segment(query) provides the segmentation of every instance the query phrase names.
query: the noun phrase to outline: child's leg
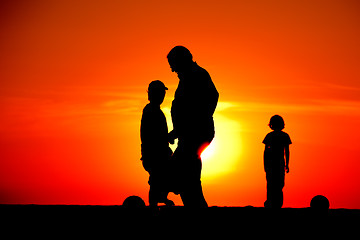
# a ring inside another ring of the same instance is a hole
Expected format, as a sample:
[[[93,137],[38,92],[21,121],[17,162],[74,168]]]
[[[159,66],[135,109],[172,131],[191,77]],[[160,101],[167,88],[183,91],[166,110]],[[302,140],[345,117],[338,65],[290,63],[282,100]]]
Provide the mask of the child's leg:
[[[164,191],[160,193],[161,197],[159,199],[159,203],[163,203],[168,206],[173,206],[175,205],[173,201],[169,200],[167,197],[169,192],[166,192]]]
[[[283,176],[281,172],[278,172],[270,171],[266,173],[267,187],[267,199],[264,204],[265,207],[274,208],[281,208],[283,204],[283,194],[282,190],[284,185],[283,182]]]
[[[274,186],[273,204],[275,208],[281,208],[283,204],[283,196],[284,178],[284,173],[282,172],[278,172],[275,177]]]
[[[149,198],[149,202],[150,206],[152,206],[156,207],[161,200],[162,196],[161,185],[161,181],[160,183],[161,178],[159,178],[159,174],[158,173],[153,171],[151,175],[150,176],[151,181],[149,181],[150,183]]]
[[[267,198],[264,204],[264,207],[271,208],[273,204],[273,177],[271,173],[270,172],[266,172],[267,188]]]
[[[279,189],[278,202],[280,209],[283,205],[283,189],[285,182],[284,183],[285,177],[285,173],[283,170],[279,175],[279,181],[278,185]]]
[[[155,187],[151,185],[150,184],[149,197],[149,205],[152,207],[157,207],[158,203],[157,196],[157,192],[156,187]]]
[[[279,194],[279,207],[280,209],[283,205],[283,191],[281,187]]]

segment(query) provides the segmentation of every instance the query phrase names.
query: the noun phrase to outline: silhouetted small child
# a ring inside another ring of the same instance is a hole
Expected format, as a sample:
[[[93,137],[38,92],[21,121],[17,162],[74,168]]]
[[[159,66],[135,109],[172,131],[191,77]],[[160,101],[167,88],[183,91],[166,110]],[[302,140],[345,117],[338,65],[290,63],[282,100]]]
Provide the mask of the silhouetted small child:
[[[161,81],[157,80],[150,83],[148,89],[148,100],[151,102],[144,107],[141,122],[140,132],[141,138],[141,149],[143,166],[148,173],[150,174],[148,182],[150,186],[149,195],[149,202],[150,206],[156,206],[160,203],[164,203],[167,205],[175,205],[171,200],[167,199],[168,192],[168,179],[169,161],[173,151],[170,149],[168,141],[168,130],[165,116],[160,108],[165,96],[167,88],[165,86]]]
[[[281,130],[286,126],[282,117],[278,115],[273,115],[270,120],[269,126],[273,131],[267,134],[263,142],[265,144],[264,157],[264,168],[266,173],[267,187],[267,199],[264,204],[265,207],[277,208],[281,208],[283,204],[283,192],[282,190],[285,184],[285,169],[287,174],[289,171],[289,145],[292,143],[289,135]]]

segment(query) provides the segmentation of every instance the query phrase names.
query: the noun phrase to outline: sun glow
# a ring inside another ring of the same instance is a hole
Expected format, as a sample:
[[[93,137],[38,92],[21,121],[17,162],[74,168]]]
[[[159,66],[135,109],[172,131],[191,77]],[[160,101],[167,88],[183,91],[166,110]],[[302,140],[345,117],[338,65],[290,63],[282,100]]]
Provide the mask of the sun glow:
[[[201,154],[201,158],[204,162],[205,161],[212,157],[216,152],[216,145],[215,141],[217,140],[214,139],[209,146],[207,146]]]
[[[227,117],[226,118],[228,109],[232,107],[232,104],[228,102],[219,102],[214,115],[215,129],[215,137],[208,147],[202,152],[201,157],[203,163],[202,166],[202,179],[212,179],[230,172],[236,170],[236,168],[240,162],[240,156],[242,148],[241,139],[241,130],[239,122]],[[169,107],[163,107],[162,109],[167,119],[169,131],[172,129],[170,109]],[[177,144],[177,139],[174,144],[169,146],[175,151]]]
[[[214,115],[215,127],[215,137],[209,146],[205,149],[201,155],[203,164],[202,177],[204,179],[212,179],[235,170],[239,163],[241,151],[242,147],[240,137],[240,126],[238,122],[233,120],[226,117],[221,113],[219,113]]]

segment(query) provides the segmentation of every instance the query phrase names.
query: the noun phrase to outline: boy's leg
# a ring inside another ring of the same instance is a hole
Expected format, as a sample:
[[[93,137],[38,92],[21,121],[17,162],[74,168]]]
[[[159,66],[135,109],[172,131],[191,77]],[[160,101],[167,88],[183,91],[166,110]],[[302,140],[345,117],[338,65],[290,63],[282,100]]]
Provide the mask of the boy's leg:
[[[283,205],[283,189],[285,182],[284,184],[285,172],[283,171],[279,173],[279,177],[278,188],[279,189],[278,192],[278,205],[280,209]]]
[[[167,162],[165,160],[159,167],[158,172],[157,172],[159,180],[158,181],[158,201],[159,203],[163,203],[168,206],[173,206],[175,205],[174,202],[168,199],[168,195],[170,191],[171,186],[170,182],[170,174],[172,173],[168,172],[171,170]]]
[[[158,203],[163,203],[168,206],[173,206],[175,205],[173,201],[172,201],[167,198],[168,194],[168,192],[164,191],[163,190],[161,187],[155,186],[150,186],[149,197],[149,202],[150,206],[155,207],[159,206],[158,205]]]
[[[283,204],[283,192],[282,190],[284,186],[284,174],[281,172],[276,172],[273,177],[272,196],[272,207],[277,208],[281,208]]]
[[[174,202],[171,200],[167,198],[169,192],[162,192],[161,195],[161,200],[159,202],[163,203],[167,206],[175,206]]]
[[[282,187],[279,192],[279,207],[280,209],[283,205],[283,192]]]
[[[154,187],[150,185],[149,196],[149,205],[152,207],[157,207],[158,203],[157,198],[156,188],[155,190]]]
[[[266,172],[267,188],[267,198],[264,204],[264,207],[270,208],[273,207],[273,191],[274,193],[273,186],[273,177],[271,173],[270,172]]]
[[[264,204],[265,207],[277,208],[281,208],[283,204],[283,192],[282,190],[284,186],[284,179],[285,173],[281,171],[268,171],[267,173],[266,171],[267,189],[267,199]]]
[[[151,174],[150,176],[149,185],[150,183],[149,198],[149,202],[150,206],[157,206],[159,202],[161,202],[162,195],[162,191],[161,180],[162,180],[157,171],[157,169],[154,169]]]

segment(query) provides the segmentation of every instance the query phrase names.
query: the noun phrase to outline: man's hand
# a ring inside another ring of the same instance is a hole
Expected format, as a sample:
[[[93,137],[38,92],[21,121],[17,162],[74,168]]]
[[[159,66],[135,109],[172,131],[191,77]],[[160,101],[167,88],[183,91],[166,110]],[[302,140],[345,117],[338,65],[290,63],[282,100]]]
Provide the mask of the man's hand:
[[[168,135],[168,141],[170,144],[174,144],[174,140],[177,138],[175,133],[173,129]]]
[[[286,164],[285,169],[286,173],[289,173],[289,166],[287,165]]]

